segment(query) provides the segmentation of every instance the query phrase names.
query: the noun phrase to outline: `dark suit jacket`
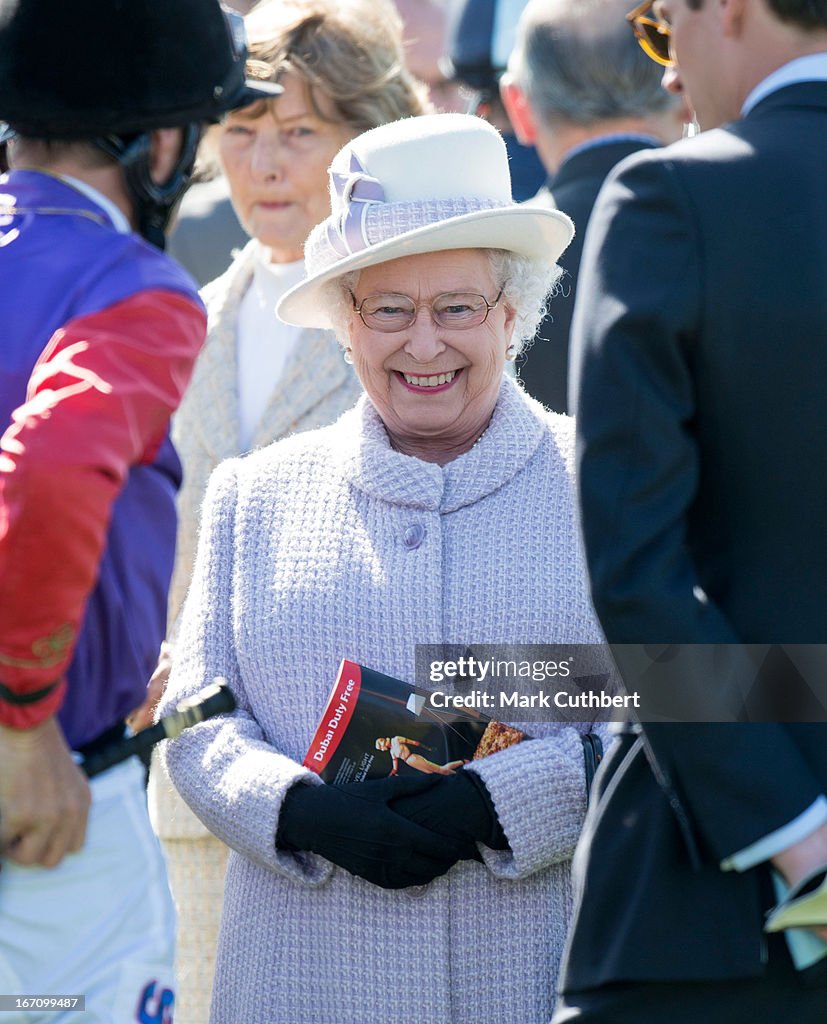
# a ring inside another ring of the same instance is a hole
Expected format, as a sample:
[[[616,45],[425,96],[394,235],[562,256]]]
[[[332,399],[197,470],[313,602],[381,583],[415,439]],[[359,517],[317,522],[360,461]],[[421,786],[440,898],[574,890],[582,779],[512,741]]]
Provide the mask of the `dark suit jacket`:
[[[627,160],[612,176],[598,202],[587,237],[573,332],[573,399],[579,420],[578,462],[586,546],[596,609],[609,641],[692,644],[786,643],[821,644],[827,641],[827,413],[827,83],[805,83],[778,90],[733,126]],[[739,874],[720,871],[718,862],[791,821],[827,789],[827,725],[742,724],[736,725],[645,725],[643,737],[627,737],[612,757],[587,829],[592,841],[563,986],[571,991],[618,979],[713,978],[759,975],[763,968],[762,913],[766,905],[766,867]],[[718,678],[692,681],[712,694]]]
[[[569,337],[579,268],[586,229],[598,193],[607,176],[618,163],[641,148],[651,148],[644,143],[629,140],[602,143],[575,154],[564,162],[533,201],[556,207],[570,216],[574,222],[576,232],[573,240],[558,262],[564,271],[557,294],[551,299],[549,315],[543,320],[534,342],[519,362],[519,375],[531,395],[556,412],[568,412],[567,388]]]

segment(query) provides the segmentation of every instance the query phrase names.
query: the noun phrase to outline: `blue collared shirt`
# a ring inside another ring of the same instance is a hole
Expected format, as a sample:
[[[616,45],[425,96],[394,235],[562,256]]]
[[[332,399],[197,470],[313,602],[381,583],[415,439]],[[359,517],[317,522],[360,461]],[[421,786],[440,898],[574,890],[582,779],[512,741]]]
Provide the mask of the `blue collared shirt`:
[[[790,85],[804,82],[827,81],[827,52],[817,53],[794,59],[774,71],[759,83],[748,95],[741,110],[741,115],[745,116],[760,102],[775,91]]]

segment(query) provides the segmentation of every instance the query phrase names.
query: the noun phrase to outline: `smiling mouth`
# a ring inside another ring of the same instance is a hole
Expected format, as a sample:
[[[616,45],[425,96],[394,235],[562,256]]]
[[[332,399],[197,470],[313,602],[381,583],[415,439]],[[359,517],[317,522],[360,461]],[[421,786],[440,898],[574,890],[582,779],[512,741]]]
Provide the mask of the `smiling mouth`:
[[[408,374],[397,370],[397,372],[407,385],[422,388],[435,388],[451,383],[460,371],[456,370],[443,373],[424,376]]]

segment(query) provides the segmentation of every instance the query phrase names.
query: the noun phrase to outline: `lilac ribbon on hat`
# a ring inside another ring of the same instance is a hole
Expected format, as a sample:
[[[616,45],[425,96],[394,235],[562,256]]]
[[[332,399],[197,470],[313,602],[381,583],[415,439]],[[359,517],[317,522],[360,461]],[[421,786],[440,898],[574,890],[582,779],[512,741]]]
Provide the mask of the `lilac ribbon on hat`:
[[[369,205],[386,202],[384,190],[379,180],[368,175],[357,156],[351,152],[348,173],[342,173],[330,169],[330,176],[333,193],[337,199],[338,212],[332,215],[327,227],[327,240],[338,256],[343,258],[369,247],[365,222]]]

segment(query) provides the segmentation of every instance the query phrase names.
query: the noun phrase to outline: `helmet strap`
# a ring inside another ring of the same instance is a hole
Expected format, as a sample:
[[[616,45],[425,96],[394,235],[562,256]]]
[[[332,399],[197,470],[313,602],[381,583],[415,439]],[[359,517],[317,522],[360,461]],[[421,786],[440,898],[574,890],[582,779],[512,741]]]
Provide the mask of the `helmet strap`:
[[[190,123],[184,127],[184,137],[179,157],[171,174],[163,183],[153,181],[150,168],[151,135],[148,131],[126,139],[114,134],[94,139],[94,145],[117,160],[123,169],[127,189],[135,208],[139,233],[149,242],[164,251],[166,243],[166,231],[177,203],[189,185],[195,162],[196,154],[201,135],[201,123]]]
[[[17,133],[5,122],[0,121],[0,174],[7,173],[10,169],[8,157],[8,145]]]

